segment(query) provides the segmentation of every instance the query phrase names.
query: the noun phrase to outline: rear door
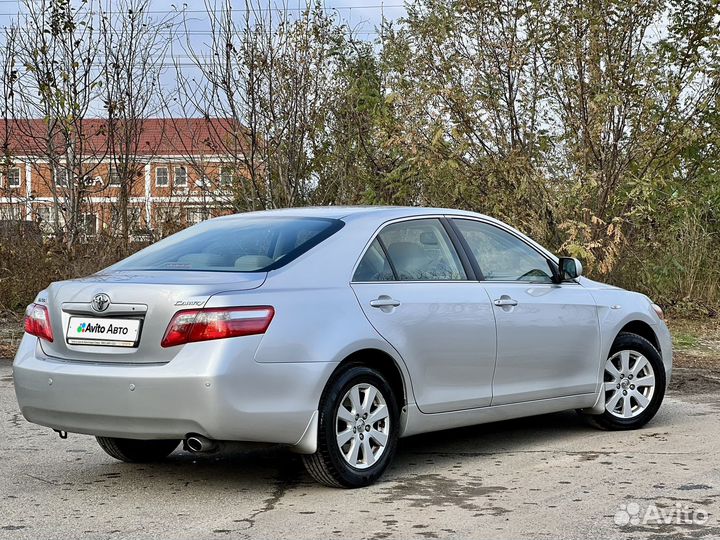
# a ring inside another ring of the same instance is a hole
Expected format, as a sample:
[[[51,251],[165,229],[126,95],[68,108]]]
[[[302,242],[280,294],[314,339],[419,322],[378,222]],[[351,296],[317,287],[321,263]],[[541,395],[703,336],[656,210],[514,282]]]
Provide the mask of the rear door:
[[[355,270],[352,286],[363,310],[372,325],[401,355],[409,371],[418,407],[424,412],[433,413],[488,406],[492,398],[492,381],[496,351],[495,325],[492,306],[482,286],[476,281],[464,253],[457,251],[442,220],[437,217],[398,221],[385,226],[371,244]]]
[[[493,303],[493,309],[497,325],[497,361],[493,385],[493,405],[497,405],[595,392],[599,367],[600,341],[597,309],[592,295],[576,282],[553,283],[550,262],[546,256],[515,234],[490,223],[469,219],[453,219],[458,232],[465,242],[483,279],[482,283]]]

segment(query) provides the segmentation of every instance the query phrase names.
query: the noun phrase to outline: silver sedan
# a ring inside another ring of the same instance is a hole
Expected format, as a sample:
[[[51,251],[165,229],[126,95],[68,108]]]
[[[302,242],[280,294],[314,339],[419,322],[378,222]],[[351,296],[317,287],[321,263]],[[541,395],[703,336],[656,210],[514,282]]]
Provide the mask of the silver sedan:
[[[557,257],[510,226],[483,215],[447,209],[331,207],[260,212],[223,217],[204,222],[157,243],[91,277],[50,284],[27,309],[25,333],[13,365],[17,399],[25,419],[55,430],[93,435],[108,455],[128,463],[164,459],[181,443],[188,452],[211,452],[234,440],[285,444],[301,454],[311,476],[329,486],[360,487],[375,481],[391,462],[399,437],[437,430],[570,409],[578,410],[592,423],[606,429],[634,429],[647,423],[659,409],[670,377],[672,358],[671,340],[660,309],[645,296],[586,279],[578,260]]]

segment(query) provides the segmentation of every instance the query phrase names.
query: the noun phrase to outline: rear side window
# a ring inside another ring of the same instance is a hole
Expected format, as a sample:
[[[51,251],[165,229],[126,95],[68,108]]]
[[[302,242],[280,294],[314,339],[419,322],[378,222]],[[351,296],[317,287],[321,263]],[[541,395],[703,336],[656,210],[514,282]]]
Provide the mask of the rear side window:
[[[165,239],[112,266],[109,270],[176,270],[199,271],[251,272],[268,271],[288,263],[342,228],[343,222],[339,220],[315,218],[275,218],[248,217],[206,221]]]
[[[459,258],[441,222],[436,219],[421,219],[395,223],[385,227],[371,245],[358,266],[354,281],[386,281],[394,279],[401,281],[443,281],[466,280],[466,275]]]
[[[353,277],[353,281],[358,282],[381,281],[391,281],[395,279],[392,269],[382,247],[376,238],[366,252],[359,264]]]

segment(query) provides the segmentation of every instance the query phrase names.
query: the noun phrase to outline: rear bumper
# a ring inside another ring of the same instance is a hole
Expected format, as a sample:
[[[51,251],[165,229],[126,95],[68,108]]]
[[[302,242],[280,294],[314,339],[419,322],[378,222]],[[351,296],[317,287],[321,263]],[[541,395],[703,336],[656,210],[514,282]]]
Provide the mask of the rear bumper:
[[[62,361],[45,356],[34,337],[25,336],[14,361],[15,390],[22,414],[28,421],[59,430],[102,436],[144,439],[173,438],[183,439],[190,433],[197,433],[216,440],[253,441],[294,445],[298,443],[310,423],[324,385],[337,364],[321,362],[259,364],[253,358],[261,336],[254,336],[186,345],[170,363],[153,365],[101,364]]]

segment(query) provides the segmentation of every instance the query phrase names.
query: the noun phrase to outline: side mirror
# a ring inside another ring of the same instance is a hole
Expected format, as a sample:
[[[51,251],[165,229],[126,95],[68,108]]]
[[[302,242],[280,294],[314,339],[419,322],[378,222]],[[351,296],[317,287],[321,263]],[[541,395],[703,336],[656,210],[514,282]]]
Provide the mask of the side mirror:
[[[559,268],[559,282],[573,280],[582,275],[582,264],[577,258],[561,257],[558,264]]]

